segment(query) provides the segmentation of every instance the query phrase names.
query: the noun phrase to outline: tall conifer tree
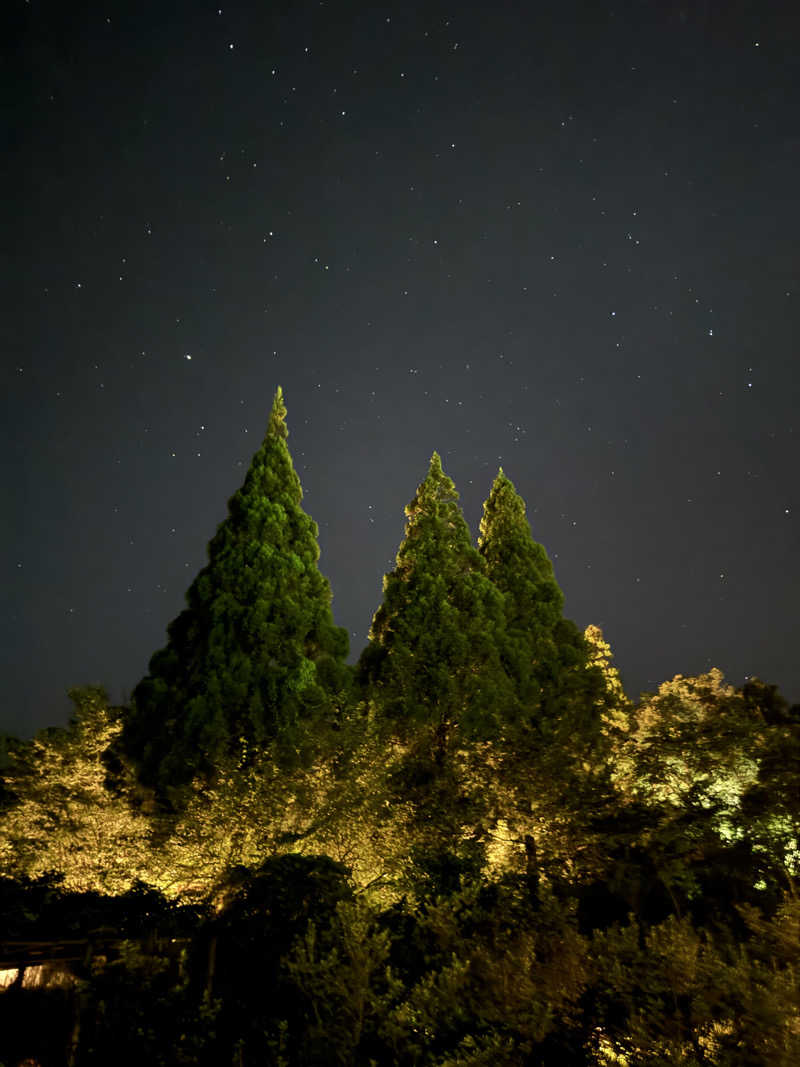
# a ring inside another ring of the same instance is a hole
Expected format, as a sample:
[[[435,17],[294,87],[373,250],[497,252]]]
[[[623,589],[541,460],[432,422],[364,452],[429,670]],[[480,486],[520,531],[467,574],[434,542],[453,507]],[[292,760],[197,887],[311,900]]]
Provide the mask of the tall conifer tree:
[[[491,488],[480,525],[479,551],[486,563],[488,575],[504,596],[506,612],[506,638],[503,653],[505,667],[516,683],[517,714],[550,731],[556,720],[576,711],[575,700],[588,714],[592,704],[589,693],[601,687],[599,673],[588,668],[588,647],[578,628],[562,615],[564,599],[545,549],[533,539],[523,500],[501,468]]]
[[[264,441],[253,458],[243,484],[228,502],[228,514],[208,546],[208,562],[187,591],[187,608],[168,626],[168,645],[152,657],[148,673],[133,693],[133,707],[123,734],[122,747],[138,766],[140,781],[157,787],[163,795],[197,775],[212,777],[216,760],[225,755],[242,752],[242,747],[274,742],[291,748],[303,723],[324,711],[343,676],[348,643],[346,631],[333,625],[330,586],[318,569],[318,527],[301,507],[302,491],[287,445],[286,411],[280,386],[276,391]]]
[[[602,706],[605,714],[608,728],[625,731],[629,728],[632,706],[625,693],[618,668],[613,663],[613,655],[609,642],[605,639],[602,629],[591,623],[584,631],[584,638],[588,646],[590,666],[597,668],[603,678],[604,690]]]
[[[398,550],[396,568],[384,577],[384,599],[374,617],[370,633],[370,642],[361,659],[362,676],[371,683],[371,693],[384,716],[398,724],[436,726],[442,728],[458,726],[464,736],[493,732],[492,722],[509,688],[500,663],[499,648],[504,622],[502,598],[486,576],[483,561],[473,546],[453,482],[443,471],[439,455],[434,452],[427,475],[406,510],[406,535]]]
[[[402,740],[405,750],[387,766],[390,805],[396,801],[410,816],[413,826],[409,878],[415,892],[451,892],[463,875],[473,875],[484,865],[484,830],[491,817],[477,777],[468,770],[483,742],[496,737],[513,690],[500,660],[504,626],[503,597],[485,575],[485,564],[472,544],[452,480],[443,472],[439,456],[434,452],[427,476],[406,508],[407,523],[394,570],[384,577],[384,599],[373,619],[369,643],[360,660],[361,675],[380,725]]]

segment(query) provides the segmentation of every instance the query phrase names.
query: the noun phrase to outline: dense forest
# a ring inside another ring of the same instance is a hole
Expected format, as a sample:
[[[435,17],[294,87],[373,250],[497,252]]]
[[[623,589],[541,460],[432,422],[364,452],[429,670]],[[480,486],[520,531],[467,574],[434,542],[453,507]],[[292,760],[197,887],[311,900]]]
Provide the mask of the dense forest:
[[[626,696],[603,634],[594,626],[582,632],[563,615],[563,597],[546,552],[532,537],[523,501],[501,469],[489,491],[476,545],[437,453],[406,511],[406,530],[362,654],[351,666],[346,633],[333,623],[330,586],[318,570],[318,528],[302,507],[279,388],[264,440],[209,547],[207,561],[127,707],[114,707],[100,687],[74,689],[72,722],[26,741],[4,738],[0,759],[0,1064],[43,1067],[372,1065],[792,1065],[800,1063],[800,712],[761,680],[733,688],[716,669],[698,677],[677,676],[634,703]]]

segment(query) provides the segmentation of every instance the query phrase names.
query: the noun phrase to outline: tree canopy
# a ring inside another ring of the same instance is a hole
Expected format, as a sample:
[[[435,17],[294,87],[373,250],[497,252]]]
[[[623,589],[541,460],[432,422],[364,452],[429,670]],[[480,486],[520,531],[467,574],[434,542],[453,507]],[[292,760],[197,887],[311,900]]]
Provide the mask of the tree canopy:
[[[277,390],[265,437],[176,619],[128,708],[114,708],[99,686],[70,691],[76,710],[68,728],[45,730],[28,743],[3,737],[0,753],[0,951],[0,1031],[9,1061],[95,1067],[113,1060],[171,1066],[352,1064],[445,1067],[685,1064],[689,1067],[790,1067],[800,1060],[800,710],[756,678],[737,688],[714,669],[695,678],[679,676],[629,701],[602,630],[590,625],[583,634],[563,615],[564,599],[545,549],[535,541],[519,494],[501,469],[490,490],[475,548],[455,490],[436,453],[406,512],[405,533],[351,685],[344,632],[332,623],[330,588],[318,569],[317,527],[301,507],[301,488],[289,455],[282,394]],[[153,805],[143,783],[165,802]]]
[[[384,577],[383,600],[372,621],[368,646],[361,658],[361,671],[380,714],[398,724],[427,724],[445,732],[456,727],[465,735],[490,733],[510,695],[510,681],[502,665],[501,652],[505,624],[503,598],[488,577],[482,559],[474,547],[452,480],[444,473],[439,455],[434,451],[427,475],[405,510],[407,518],[405,536],[398,550],[396,568]]]
[[[574,623],[563,616],[564,598],[545,548],[534,540],[526,514],[525,503],[501,468],[493,483],[481,518],[478,550],[486,564],[486,574],[501,593],[506,607],[502,649],[503,666],[514,682],[515,697],[513,723],[518,741],[521,730],[533,747],[548,744],[556,731],[590,744],[598,732],[606,690],[601,674],[592,664],[589,645]]]

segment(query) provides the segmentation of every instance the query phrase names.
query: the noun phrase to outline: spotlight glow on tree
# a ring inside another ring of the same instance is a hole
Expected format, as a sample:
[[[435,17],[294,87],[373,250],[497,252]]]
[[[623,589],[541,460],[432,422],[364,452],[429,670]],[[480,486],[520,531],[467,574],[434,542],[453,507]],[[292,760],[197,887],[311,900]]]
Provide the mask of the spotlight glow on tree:
[[[305,726],[328,711],[334,694],[343,685],[347,632],[333,625],[330,586],[318,569],[318,526],[301,508],[302,490],[287,445],[286,411],[280,386],[276,392],[263,444],[253,458],[243,484],[228,502],[228,515],[208,546],[208,563],[188,589],[186,609],[168,626],[169,643],[151,659],[149,673],[133,692],[133,710],[123,733],[123,747],[136,763],[142,781],[164,793],[189,782],[196,774],[212,777],[217,760],[246,746],[273,743],[288,751],[298,744]]]

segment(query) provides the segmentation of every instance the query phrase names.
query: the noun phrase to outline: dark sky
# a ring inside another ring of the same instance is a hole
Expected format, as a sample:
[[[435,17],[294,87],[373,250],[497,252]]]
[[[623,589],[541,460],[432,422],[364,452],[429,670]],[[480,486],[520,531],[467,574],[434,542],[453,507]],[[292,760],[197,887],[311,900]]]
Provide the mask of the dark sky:
[[[67,687],[98,681],[123,700],[147,669],[263,434],[276,384],[284,386],[294,461],[305,490],[305,507],[320,525],[321,567],[333,584],[335,616],[359,652],[403,532],[403,509],[439,449],[473,530],[499,464],[526,500],[534,534],[553,558],[570,618],[604,627],[630,695],[716,664],[735,685],[754,673],[800,699],[798,425],[800,294],[800,17],[774,2],[471,3],[167,2],[52,4],[11,2],[3,18],[4,313],[2,317],[4,469],[1,728],[24,734],[67,719]]]

